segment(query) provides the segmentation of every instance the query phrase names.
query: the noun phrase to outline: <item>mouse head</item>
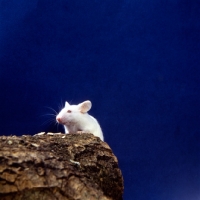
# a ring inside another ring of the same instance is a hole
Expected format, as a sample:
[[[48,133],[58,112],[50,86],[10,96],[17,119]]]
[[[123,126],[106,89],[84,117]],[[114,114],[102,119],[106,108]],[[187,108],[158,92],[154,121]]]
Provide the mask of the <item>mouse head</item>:
[[[76,105],[71,105],[67,102],[65,102],[65,106],[60,112],[57,116],[56,118],[57,122],[61,123],[62,124],[66,124],[66,125],[70,123],[74,123],[83,117],[82,113],[83,114],[87,113],[91,108],[92,105],[90,101],[88,100]]]

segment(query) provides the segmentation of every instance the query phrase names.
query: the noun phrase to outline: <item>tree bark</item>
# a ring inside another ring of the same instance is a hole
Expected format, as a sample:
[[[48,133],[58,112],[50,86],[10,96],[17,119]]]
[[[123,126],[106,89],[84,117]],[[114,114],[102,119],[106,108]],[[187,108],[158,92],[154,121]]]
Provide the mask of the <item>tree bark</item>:
[[[103,142],[97,137],[96,137],[91,134],[49,134],[37,134],[33,136],[26,135],[18,137],[16,136],[0,136],[0,199],[3,200],[41,200],[111,200],[122,200],[123,188],[123,180],[121,172],[118,166],[118,162],[107,143]]]

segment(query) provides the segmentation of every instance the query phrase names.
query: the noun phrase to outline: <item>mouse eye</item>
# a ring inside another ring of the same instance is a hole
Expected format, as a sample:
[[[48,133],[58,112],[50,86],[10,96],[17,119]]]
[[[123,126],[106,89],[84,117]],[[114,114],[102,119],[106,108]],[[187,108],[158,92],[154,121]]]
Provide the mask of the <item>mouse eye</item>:
[[[71,110],[67,110],[67,113],[71,113],[72,111]]]

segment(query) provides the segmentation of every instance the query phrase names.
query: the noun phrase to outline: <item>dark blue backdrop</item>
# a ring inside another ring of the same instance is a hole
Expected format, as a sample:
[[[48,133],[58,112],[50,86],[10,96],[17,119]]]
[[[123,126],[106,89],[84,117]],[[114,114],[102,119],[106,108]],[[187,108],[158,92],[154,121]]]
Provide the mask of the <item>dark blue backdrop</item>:
[[[48,106],[59,111],[59,107],[66,100],[75,104],[88,99],[92,101],[93,105],[91,112],[99,121],[104,132],[105,140],[111,147],[118,158],[123,173],[125,185],[124,200],[195,200],[200,199],[200,81],[200,4],[198,0],[109,0],[105,1],[95,0],[30,0],[0,0],[0,79],[1,99],[0,103],[1,117],[0,123],[1,134],[10,135],[34,134],[43,131],[61,131],[61,127],[57,127],[54,122],[46,124],[47,120],[53,120],[52,116],[42,116],[53,112],[44,106]]]

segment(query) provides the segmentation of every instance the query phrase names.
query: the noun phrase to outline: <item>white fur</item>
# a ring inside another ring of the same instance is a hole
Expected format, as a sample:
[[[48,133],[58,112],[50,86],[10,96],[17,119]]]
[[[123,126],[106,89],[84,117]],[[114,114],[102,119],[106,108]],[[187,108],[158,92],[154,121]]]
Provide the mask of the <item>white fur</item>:
[[[64,125],[65,131],[65,133],[75,133],[78,131],[82,131],[86,133],[91,133],[99,137],[102,141],[104,140],[102,131],[100,126],[97,120],[93,117],[87,113],[91,108],[92,105],[90,101],[84,101],[84,102],[77,105],[71,105],[67,102],[65,102],[65,106],[56,117],[57,122]]]

